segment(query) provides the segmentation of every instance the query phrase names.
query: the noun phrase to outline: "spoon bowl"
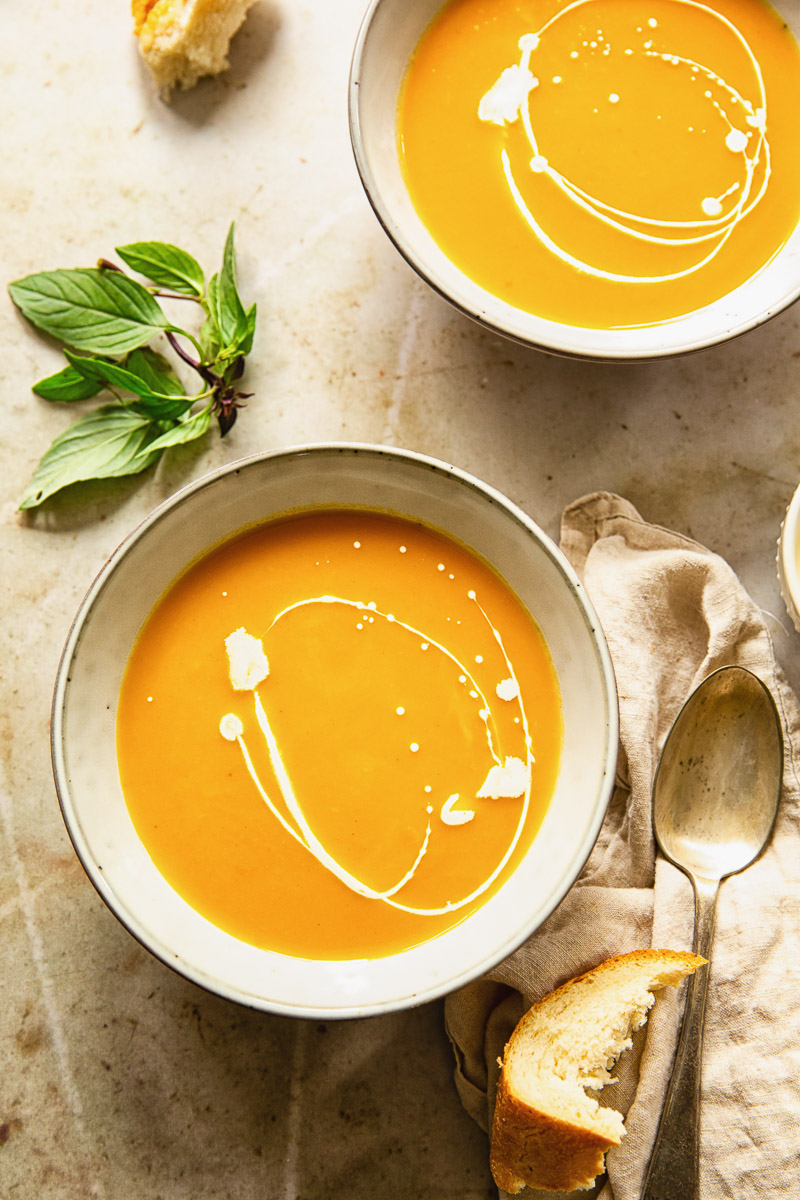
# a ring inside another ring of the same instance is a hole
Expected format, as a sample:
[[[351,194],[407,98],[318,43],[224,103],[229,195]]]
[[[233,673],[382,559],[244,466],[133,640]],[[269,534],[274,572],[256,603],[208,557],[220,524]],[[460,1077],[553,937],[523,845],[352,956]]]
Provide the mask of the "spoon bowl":
[[[725,667],[709,676],[683,706],[665,743],[654,786],[653,805],[654,832],[660,848],[673,863],[690,874],[719,880],[748,866],[761,851],[771,831],[777,809],[780,775],[776,767],[782,757],[782,737],[774,700],[757,676],[739,667]]]
[[[768,840],[776,816],[782,778],[783,740],[779,716],[771,693],[757,677],[743,668],[732,666],[719,669],[707,677],[685,703],[665,741],[653,788],[653,832],[663,853],[692,880],[695,900],[694,952],[708,961],[713,934],[716,899],[721,879],[745,868],[759,855]],[[641,1200],[669,1200],[676,1196],[691,1200],[698,1196],[700,1086],[704,1014],[708,988],[708,969],[696,972],[689,981],[684,1016],[673,1069]]]

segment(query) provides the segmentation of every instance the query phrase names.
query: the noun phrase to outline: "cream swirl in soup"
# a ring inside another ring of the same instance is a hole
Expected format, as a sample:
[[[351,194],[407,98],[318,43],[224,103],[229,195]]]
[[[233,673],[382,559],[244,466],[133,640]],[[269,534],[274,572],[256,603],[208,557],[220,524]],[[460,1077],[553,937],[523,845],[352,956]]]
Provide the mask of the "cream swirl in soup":
[[[236,937],[284,953],[321,958],[377,957],[417,944],[451,927],[494,893],[530,846],[552,795],[560,755],[561,715],[557,680],[541,633],[513,593],[480,558],[431,529],[384,513],[324,511],[275,522],[234,539],[191,568],[162,599],[138,637],[123,681],[118,714],[118,750],[123,791],[136,828],[159,870],[189,904]]]

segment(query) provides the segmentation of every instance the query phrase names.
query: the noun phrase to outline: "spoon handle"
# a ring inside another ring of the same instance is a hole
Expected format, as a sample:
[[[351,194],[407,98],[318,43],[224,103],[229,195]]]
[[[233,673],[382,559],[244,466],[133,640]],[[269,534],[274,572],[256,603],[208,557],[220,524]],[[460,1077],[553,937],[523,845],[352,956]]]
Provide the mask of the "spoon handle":
[[[700,1094],[703,1028],[708,987],[708,968],[703,968],[693,974],[688,983],[684,1014],[672,1073],[642,1194],[641,1200],[696,1200],[698,1194],[699,1158]],[[694,953],[708,959],[713,933],[718,881],[692,877],[695,896],[695,914]]]

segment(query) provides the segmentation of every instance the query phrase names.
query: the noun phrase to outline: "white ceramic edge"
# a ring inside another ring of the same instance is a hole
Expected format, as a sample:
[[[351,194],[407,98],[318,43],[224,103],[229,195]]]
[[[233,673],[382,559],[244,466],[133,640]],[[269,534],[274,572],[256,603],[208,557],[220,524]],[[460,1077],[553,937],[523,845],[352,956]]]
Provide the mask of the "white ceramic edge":
[[[92,582],[74,618],[60,660],[54,689],[51,720],[51,757],[57,796],[66,828],[84,870],[103,901],[129,933],[160,961],[197,985],[223,998],[263,1011],[309,1019],[349,1019],[401,1010],[440,998],[485,973],[512,953],[555,909],[576,881],[597,839],[614,788],[619,736],[618,703],[613,665],[596,612],[574,570],[558,547],[521,508],[488,484],[450,464],[416,452],[367,443],[327,442],[301,444],[236,460],[185,486],[150,513],[118,546]],[[563,576],[583,616],[595,650],[606,703],[606,715],[602,778],[593,815],[563,872],[561,885],[495,951],[463,972],[425,990],[406,994],[380,1004],[335,1007],[289,1005],[241,992],[175,955],[122,905],[97,866],[80,829],[80,821],[72,803],[66,767],[63,724],[70,665],[95,602],[130,547],[193,493],[212,486],[221,477],[246,469],[250,464],[318,451],[371,454],[413,462],[454,477],[502,508],[534,538]]]
[[[783,601],[796,630],[800,633],[800,574],[797,561],[798,533],[800,526],[800,486],[795,491],[782,524],[778,545],[777,564],[778,580]]]
[[[771,304],[763,306],[746,318],[734,317],[729,324],[720,317],[713,332],[692,335],[685,328],[695,323],[696,313],[705,314],[716,308],[722,309],[761,276],[770,263],[721,300],[678,319],[650,326],[603,331],[565,325],[529,314],[499,300],[467,277],[449,260],[430,238],[432,263],[423,266],[383,198],[364,149],[360,113],[360,85],[365,48],[373,20],[384,0],[370,0],[356,39],[349,76],[348,111],[351,144],[364,191],[383,229],[408,264],[430,287],[455,308],[484,327],[521,344],[560,356],[600,362],[640,362],[695,353],[738,337],[766,323],[800,299],[800,281]],[[776,258],[788,248],[800,260],[800,223]],[[481,296],[502,314],[496,318],[490,317],[480,303]],[[631,347],[630,340],[643,341],[651,330],[654,344]],[[447,284],[442,275],[441,266],[458,281],[455,289]],[[785,18],[796,35],[798,22]]]

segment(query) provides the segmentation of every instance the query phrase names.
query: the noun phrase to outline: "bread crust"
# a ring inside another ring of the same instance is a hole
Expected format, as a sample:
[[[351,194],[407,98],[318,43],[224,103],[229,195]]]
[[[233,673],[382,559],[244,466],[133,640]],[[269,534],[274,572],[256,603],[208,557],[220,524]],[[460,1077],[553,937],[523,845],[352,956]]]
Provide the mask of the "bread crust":
[[[524,1053],[524,1040],[532,1036],[532,1029],[538,1017],[549,1008],[557,1008],[560,997],[577,990],[577,995],[591,988],[593,980],[602,976],[604,982],[618,973],[642,972],[651,990],[669,984],[674,986],[707,961],[688,952],[659,949],[645,949],[614,957],[566,983],[540,1000],[520,1020],[507,1043],[501,1065],[491,1137],[490,1166],[497,1185],[512,1194],[522,1191],[525,1186],[555,1191],[570,1191],[590,1188],[604,1168],[604,1154],[621,1140],[612,1134],[606,1135],[588,1126],[568,1121],[529,1103],[516,1093],[507,1067],[511,1056]]]
[[[554,1117],[526,1103],[514,1094],[501,1073],[498,1089],[491,1139],[490,1165],[496,1184],[513,1195],[527,1186],[556,1191],[568,1191],[590,1187],[603,1169],[605,1152],[619,1141],[610,1140],[592,1131]]]

